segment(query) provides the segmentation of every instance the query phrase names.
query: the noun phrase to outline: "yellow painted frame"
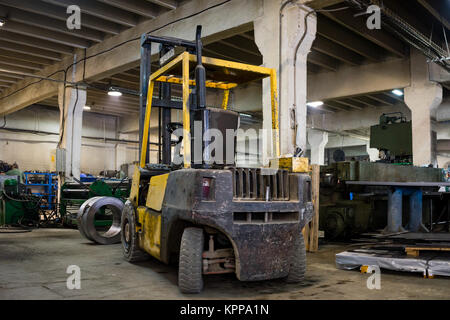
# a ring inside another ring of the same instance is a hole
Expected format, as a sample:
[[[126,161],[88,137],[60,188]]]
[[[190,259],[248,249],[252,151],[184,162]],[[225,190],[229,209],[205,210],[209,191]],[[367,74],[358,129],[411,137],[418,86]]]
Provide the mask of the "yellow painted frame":
[[[154,87],[155,81],[181,84],[183,92],[183,136],[184,158],[184,168],[191,168],[191,142],[189,138],[190,132],[190,119],[188,105],[190,91],[189,86],[195,86],[195,81],[189,79],[189,66],[190,62],[197,62],[196,56],[185,52],[161,68],[150,76],[147,97],[147,105],[145,117],[140,163],[140,167],[144,168],[146,164],[146,160],[148,145],[150,119]],[[270,77],[271,102],[272,120],[272,128],[275,132],[277,159],[280,155],[279,128],[279,118],[278,101],[276,73],[275,69],[268,68],[208,57],[203,57],[201,62],[205,65],[210,65],[218,67],[251,72],[259,74],[264,78]],[[229,83],[213,81],[206,81],[206,87],[225,90],[222,105],[223,110],[228,108],[229,90],[238,86],[238,83]],[[176,67],[180,62],[182,66],[182,78],[163,75],[169,71]]]

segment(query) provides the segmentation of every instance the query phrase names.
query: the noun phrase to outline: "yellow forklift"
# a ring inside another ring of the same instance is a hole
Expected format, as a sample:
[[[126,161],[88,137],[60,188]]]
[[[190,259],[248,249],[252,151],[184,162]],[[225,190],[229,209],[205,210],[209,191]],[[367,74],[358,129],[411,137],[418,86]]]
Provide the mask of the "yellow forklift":
[[[147,35],[142,36],[141,85],[142,98],[141,137],[140,162],[134,172],[131,192],[122,214],[121,229],[123,252],[126,260],[133,262],[153,257],[167,264],[174,262],[179,264],[178,283],[182,293],[199,293],[203,287],[203,275],[229,273],[235,273],[240,281],[250,281],[283,278],[290,282],[299,282],[303,280],[306,266],[306,257],[302,229],[312,219],[311,182],[309,175],[285,170],[258,168],[236,168],[234,161],[236,135],[226,134],[239,128],[239,113],[227,109],[230,89],[246,83],[270,77],[273,129],[278,132],[278,117],[276,72],[272,69],[202,56],[201,26],[198,26],[195,41]],[[160,127],[162,131],[162,162],[149,164],[149,128],[152,105],[161,108]],[[171,155],[173,145],[171,138],[174,129],[183,127],[178,143],[183,145],[182,164],[174,164]],[[206,106],[206,87],[225,91],[222,106],[214,108]],[[223,135],[224,139],[222,152],[211,152],[211,141],[203,138],[209,129],[219,130]],[[159,70],[151,72],[151,45],[157,43],[160,47]],[[182,86],[182,102],[171,100],[171,85]],[[182,109],[183,123],[171,122],[170,111],[174,108]],[[195,122],[201,124],[200,139],[195,131]],[[159,83],[159,99],[154,98],[155,85]],[[279,157],[279,141],[276,133],[276,149]]]

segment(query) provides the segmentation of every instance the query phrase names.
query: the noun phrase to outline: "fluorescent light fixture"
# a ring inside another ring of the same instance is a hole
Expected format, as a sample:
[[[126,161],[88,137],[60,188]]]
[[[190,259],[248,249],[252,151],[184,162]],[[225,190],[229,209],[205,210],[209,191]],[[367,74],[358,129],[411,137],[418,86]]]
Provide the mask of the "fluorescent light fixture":
[[[398,89],[394,89],[393,91],[392,89],[392,93],[398,96],[402,96],[404,95],[403,91],[402,91]]]
[[[317,107],[322,106],[324,103],[321,101],[316,101],[314,102],[309,102],[308,101],[307,106],[316,108]]]
[[[108,95],[116,97],[122,96],[122,92],[119,91],[119,90],[112,87],[111,87],[108,92]]]
[[[0,16],[0,27],[3,27],[6,23],[6,18],[1,18]]]
[[[91,107],[86,105],[86,106],[83,107],[83,109],[87,111],[91,110]]]
[[[252,118],[252,115],[244,113],[240,113],[241,116],[249,118]]]

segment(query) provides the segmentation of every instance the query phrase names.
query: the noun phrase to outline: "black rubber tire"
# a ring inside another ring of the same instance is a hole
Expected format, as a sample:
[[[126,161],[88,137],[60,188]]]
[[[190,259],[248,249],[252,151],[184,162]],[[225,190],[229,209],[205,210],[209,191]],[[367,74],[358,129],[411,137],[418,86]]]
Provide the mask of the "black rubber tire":
[[[138,236],[136,232],[136,226],[135,215],[133,206],[131,202],[127,201],[124,206],[122,213],[121,226],[121,239],[123,250],[123,254],[125,258],[128,262],[136,262],[148,260],[150,256],[144,251],[139,248],[138,241]]]
[[[305,277],[306,267],[306,250],[303,235],[304,234],[300,233],[295,242],[295,246],[292,257],[289,273],[286,278],[286,282],[291,283],[298,283],[303,281]]]
[[[182,293],[194,294],[202,292],[203,286],[203,278],[202,255],[204,247],[204,238],[203,229],[199,228],[186,228],[183,233],[180,248],[178,282],[179,288]]]

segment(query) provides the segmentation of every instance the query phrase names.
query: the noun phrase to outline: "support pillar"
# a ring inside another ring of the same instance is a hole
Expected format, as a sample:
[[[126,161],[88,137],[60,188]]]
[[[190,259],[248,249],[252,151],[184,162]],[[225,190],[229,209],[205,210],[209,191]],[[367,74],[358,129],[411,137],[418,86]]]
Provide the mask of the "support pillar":
[[[401,190],[398,189],[394,190],[390,190],[388,196],[388,217],[387,226],[384,233],[394,233],[406,231],[405,230],[402,225],[402,212],[403,208],[402,203],[403,194]]]
[[[280,142],[281,155],[287,156],[294,154],[296,147],[306,150],[306,127],[307,109],[306,104],[307,92],[306,88],[307,80],[307,55],[315,38],[316,30],[316,17],[313,13],[307,16],[307,28],[305,28],[305,16],[312,10],[294,1],[283,7],[281,21],[281,42],[280,38],[280,11],[283,1],[279,0],[264,0],[264,14],[254,22],[255,41],[263,57],[263,66],[277,69],[278,82]],[[263,82],[263,129],[271,131],[270,80],[266,78]],[[275,155],[273,139],[267,139],[273,141],[265,141],[263,145],[263,159],[265,163]]]
[[[69,178],[74,177],[78,179],[80,178],[80,160],[81,150],[82,128],[82,121],[83,109],[86,104],[87,94],[85,89],[69,87],[64,88],[64,85],[60,85],[58,97],[60,113],[60,140],[61,142],[58,147],[66,150],[65,173],[65,178]]]
[[[407,231],[412,232],[429,232],[427,228],[423,225],[422,218],[422,208],[423,194],[421,188],[408,188],[396,187],[389,191],[388,196],[388,218],[387,225],[384,231],[386,233],[394,233]],[[409,221],[405,231],[403,226],[403,222],[402,218],[403,214],[403,196],[409,197],[410,208],[409,215]]]
[[[312,130],[308,130],[308,142],[311,148],[311,164],[324,165],[325,163],[325,147],[328,142],[328,132],[311,129]]]
[[[443,93],[442,86],[429,80],[428,64],[425,57],[417,50],[411,47],[410,69],[411,67],[411,86],[404,89],[404,93],[405,103],[411,111],[412,125],[413,157],[413,161],[414,165],[419,166],[437,165],[436,152],[435,154],[436,146],[435,133],[432,132],[431,120],[436,118],[436,111],[442,101]]]

